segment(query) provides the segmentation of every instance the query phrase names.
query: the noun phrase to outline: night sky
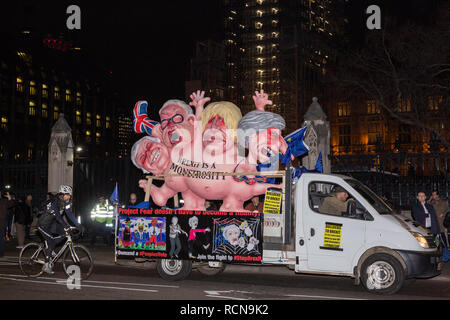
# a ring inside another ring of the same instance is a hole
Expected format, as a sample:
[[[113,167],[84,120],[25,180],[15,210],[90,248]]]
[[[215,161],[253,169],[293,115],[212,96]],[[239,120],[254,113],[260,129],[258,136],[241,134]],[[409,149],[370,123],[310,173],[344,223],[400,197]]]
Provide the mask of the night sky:
[[[89,59],[106,70],[113,72],[114,83],[121,99],[120,104],[128,104],[131,108],[138,99],[147,99],[152,107],[159,108],[165,100],[172,98],[184,98],[184,88],[189,60],[194,55],[195,41],[211,38],[221,40],[221,14],[218,1],[122,1],[118,2],[84,1],[22,1],[10,2],[4,10],[3,3],[0,18],[1,32],[9,34],[20,32],[27,26],[35,33],[43,35],[50,34],[56,36],[63,31],[68,39],[76,39]],[[81,31],[69,31],[66,27],[66,9],[71,3],[81,7]]]
[[[116,88],[121,99],[118,104],[131,107],[139,99],[147,99],[152,107],[159,108],[165,100],[172,98],[184,98],[184,88],[189,60],[194,54],[195,41],[211,38],[219,40],[223,37],[222,26],[222,14],[219,0],[176,1],[172,0],[160,1],[153,0],[104,2],[100,1],[28,1],[20,0],[2,4],[0,15],[0,32],[11,34],[19,32],[28,26],[34,33],[44,35],[50,33],[54,35],[65,32],[68,38],[77,39],[89,59],[106,70],[111,70]],[[411,19],[419,23],[428,20],[437,0],[349,0],[345,14],[350,20],[348,32],[357,42],[363,38],[365,30],[365,8],[372,3],[380,5],[383,15],[387,10],[400,23]],[[81,31],[68,31],[66,27],[66,7],[72,4],[80,5],[81,11]]]

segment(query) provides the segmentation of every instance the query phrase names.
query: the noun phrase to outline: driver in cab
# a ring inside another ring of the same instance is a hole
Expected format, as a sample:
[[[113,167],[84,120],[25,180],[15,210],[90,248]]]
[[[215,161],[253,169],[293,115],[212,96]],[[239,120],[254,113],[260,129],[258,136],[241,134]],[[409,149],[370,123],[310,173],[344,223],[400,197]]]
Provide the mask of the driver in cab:
[[[330,196],[325,198],[322,204],[319,209],[320,213],[342,216],[342,213],[347,211],[348,202],[350,201],[347,191],[338,185],[333,191],[333,194]]]

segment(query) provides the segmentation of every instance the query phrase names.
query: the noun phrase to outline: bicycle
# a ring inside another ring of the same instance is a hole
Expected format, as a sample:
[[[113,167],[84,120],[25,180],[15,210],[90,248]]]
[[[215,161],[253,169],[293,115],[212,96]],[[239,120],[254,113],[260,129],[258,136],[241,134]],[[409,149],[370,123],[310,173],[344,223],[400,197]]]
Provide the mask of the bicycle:
[[[80,279],[83,280],[87,279],[92,273],[93,269],[93,259],[88,249],[80,244],[74,244],[70,232],[71,231],[78,228],[70,227],[69,232],[62,236],[54,237],[54,239],[57,239],[65,237],[67,239],[65,243],[56,254],[52,254],[50,262],[53,266],[62,255],[62,261],[64,272],[69,276],[73,275],[67,271],[71,265],[77,265],[80,269]],[[41,243],[33,242],[26,245],[21,251],[19,255],[19,266],[23,273],[29,277],[39,277],[44,272],[43,267],[45,264],[45,242]]]

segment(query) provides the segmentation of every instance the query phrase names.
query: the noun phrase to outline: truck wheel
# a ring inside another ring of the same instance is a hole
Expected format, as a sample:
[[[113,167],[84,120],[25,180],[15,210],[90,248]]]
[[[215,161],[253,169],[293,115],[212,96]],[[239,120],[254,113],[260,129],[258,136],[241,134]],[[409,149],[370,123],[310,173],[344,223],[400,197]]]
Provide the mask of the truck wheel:
[[[223,263],[220,263],[219,267],[209,267],[208,265],[204,265],[197,268],[200,273],[204,275],[210,276],[214,276],[220,274],[225,270],[225,266],[227,266]]]
[[[192,262],[189,260],[183,260],[163,259],[159,259],[156,266],[159,274],[163,279],[171,281],[175,281],[182,280],[189,276],[192,269]]]
[[[405,275],[402,266],[398,260],[392,256],[387,254],[374,254],[365,260],[361,269],[361,281],[366,290],[371,293],[382,294],[395,294],[402,286],[405,279]]]

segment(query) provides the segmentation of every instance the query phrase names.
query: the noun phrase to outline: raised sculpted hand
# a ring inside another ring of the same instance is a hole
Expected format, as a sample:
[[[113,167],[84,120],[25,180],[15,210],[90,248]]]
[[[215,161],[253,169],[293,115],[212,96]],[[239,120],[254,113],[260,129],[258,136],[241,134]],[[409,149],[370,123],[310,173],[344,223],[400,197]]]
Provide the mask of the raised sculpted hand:
[[[205,103],[210,101],[210,97],[204,97],[205,93],[204,91],[197,90],[197,92],[191,93],[190,97],[192,101],[188,104],[195,107],[196,109],[196,120],[200,120],[201,114],[203,110],[203,107]]]
[[[264,110],[265,106],[268,105],[272,105],[272,101],[270,100],[268,100],[268,94],[264,93],[264,91],[262,88],[260,92],[256,91],[255,92],[255,96],[253,96],[253,99],[257,110],[265,111]]]

